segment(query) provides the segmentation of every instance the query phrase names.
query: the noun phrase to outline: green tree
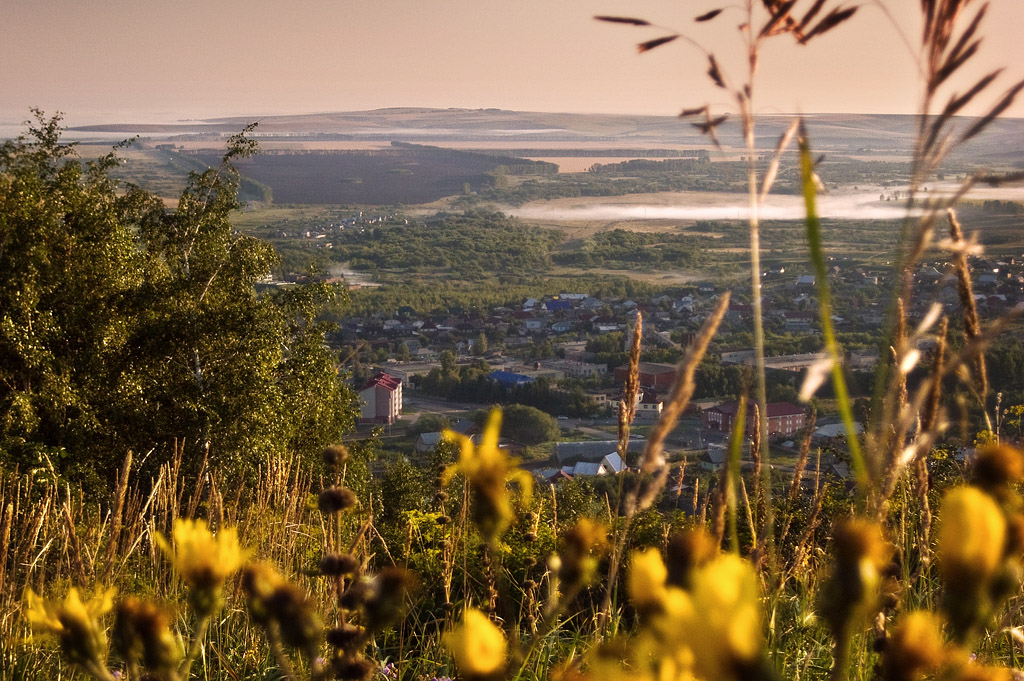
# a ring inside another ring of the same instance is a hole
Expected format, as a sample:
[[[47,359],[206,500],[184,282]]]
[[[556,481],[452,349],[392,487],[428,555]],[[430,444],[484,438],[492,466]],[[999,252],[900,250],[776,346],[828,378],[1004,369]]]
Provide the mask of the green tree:
[[[175,210],[167,211],[160,199],[134,186],[120,187],[108,172],[119,163],[114,153],[88,164],[76,159],[74,146],[61,143],[60,117],[47,118],[39,111],[28,135],[0,147],[0,310],[0,461],[34,467],[47,455],[61,473],[102,485],[126,451],[169,450],[177,440],[194,462],[207,451],[214,462],[240,470],[252,469],[266,456],[293,451],[310,455],[353,424],[352,396],[338,379],[333,360],[324,343],[325,326],[316,322],[319,306],[340,293],[327,287],[301,289],[275,298],[256,295],[255,284],[269,272],[277,257],[268,243],[235,232],[228,217],[236,209],[240,178],[231,161],[255,152],[255,145],[244,133],[232,138],[221,166],[191,175]]]
[[[557,421],[550,415],[534,407],[518,404],[513,404],[504,408],[503,417],[502,434],[523,444],[532,445],[557,439],[560,433]]]

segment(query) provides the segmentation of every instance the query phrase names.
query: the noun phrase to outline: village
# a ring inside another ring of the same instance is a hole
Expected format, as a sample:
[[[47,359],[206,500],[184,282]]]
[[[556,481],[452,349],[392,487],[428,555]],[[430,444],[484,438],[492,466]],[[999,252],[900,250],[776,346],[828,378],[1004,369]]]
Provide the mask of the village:
[[[362,433],[374,428],[405,449],[401,456],[422,461],[444,440],[442,431],[417,428],[419,418],[441,416],[453,431],[473,437],[481,432],[480,414],[492,404],[530,402],[541,407],[558,426],[556,438],[532,447],[506,437],[500,444],[524,460],[522,464],[544,483],[618,475],[633,468],[645,445],[645,434],[659,417],[675,376],[675,364],[722,291],[712,282],[699,282],[688,290],[664,293],[647,299],[599,298],[577,292],[561,292],[483,311],[422,315],[410,308],[345,321],[333,340],[345,348],[357,342],[369,364],[353,374],[360,397]],[[769,386],[768,429],[773,469],[791,471],[803,448],[812,447],[814,480],[826,476],[851,484],[844,428],[827,399],[805,405],[795,395],[809,368],[822,361],[813,276],[765,272],[765,325],[779,342],[767,344],[765,363]],[[727,461],[730,433],[741,409],[736,383],[720,378],[705,380],[667,443],[670,460],[681,464],[688,481],[678,483],[674,494],[689,498],[698,479],[716,474]],[[885,321],[885,299],[874,295],[887,275],[833,264],[830,285],[838,294],[835,325],[848,339],[877,338]],[[979,310],[996,313],[1024,305],[1024,265],[1020,259],[976,263],[973,295]],[[754,349],[734,342],[744,337],[752,310],[749,302],[733,302],[707,363],[734,376],[748,374],[754,363]],[[631,440],[624,461],[616,437],[626,375],[625,353],[638,317],[642,320],[643,353]],[[934,264],[924,264],[914,279],[925,300],[911,311],[914,319],[921,319],[936,305],[954,315],[960,299],[955,278]],[[851,343],[843,355],[846,372],[866,386],[879,356],[874,343]],[[740,465],[751,469],[750,448],[756,426],[754,401],[748,401]],[[936,341],[925,334],[917,342],[924,358]],[[775,347],[799,348],[800,352],[773,353]],[[971,450],[964,446],[957,456],[970,456]]]

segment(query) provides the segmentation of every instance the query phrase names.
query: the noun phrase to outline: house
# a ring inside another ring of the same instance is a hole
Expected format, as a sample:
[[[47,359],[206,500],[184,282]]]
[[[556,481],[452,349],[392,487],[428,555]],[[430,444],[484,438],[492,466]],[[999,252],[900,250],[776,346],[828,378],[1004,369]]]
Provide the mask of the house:
[[[768,432],[769,436],[789,436],[802,429],[805,424],[805,412],[803,408],[787,402],[778,402],[767,404]],[[726,432],[731,432],[740,405],[739,401],[731,401],[711,408],[704,411],[702,417],[704,427],[708,429]],[[745,430],[747,435],[752,435],[756,432],[758,425],[754,417],[756,403],[748,399],[745,421]]]
[[[784,330],[787,332],[811,332],[814,319],[814,312],[806,311],[786,311],[784,314]]]
[[[554,299],[543,302],[543,309],[550,312],[557,311],[568,311],[572,309],[572,304],[569,300]]]
[[[816,279],[814,275],[799,275],[796,281],[796,286],[814,286],[816,282]]]
[[[561,442],[555,444],[554,451],[554,456],[557,463],[564,468],[569,465],[581,461],[592,463],[605,463],[610,468],[620,472],[625,468],[624,463],[618,457],[618,442],[614,440],[601,441]],[[646,446],[646,441],[641,439],[630,439],[627,446],[627,452],[640,454]]]
[[[487,377],[491,380],[495,381],[504,386],[509,387],[514,387],[532,382],[536,379],[526,375],[500,370],[496,370],[489,373]]]
[[[398,378],[380,370],[359,390],[360,410],[359,424],[393,424],[401,414],[402,408],[402,381]]]
[[[720,470],[727,459],[728,451],[725,445],[713,443],[709,443],[707,451],[701,456],[698,465],[701,470],[712,471]]]
[[[617,452],[613,452],[604,456],[599,462],[579,461],[572,465],[563,466],[560,470],[563,474],[572,478],[579,476],[591,476],[614,475],[619,473],[625,470],[626,466]]]
[[[646,419],[657,420],[661,415],[663,408],[663,400],[653,391],[644,390],[637,406],[636,412],[637,418]]]
[[[639,387],[655,390],[667,390],[671,388],[675,377],[676,366],[669,364],[641,362],[638,367],[639,373]],[[617,384],[624,384],[629,374],[629,365],[624,365],[614,369],[614,377]]]
[[[424,454],[434,450],[443,439],[443,432],[429,432],[427,433],[421,433],[415,444],[415,451],[421,454]]]

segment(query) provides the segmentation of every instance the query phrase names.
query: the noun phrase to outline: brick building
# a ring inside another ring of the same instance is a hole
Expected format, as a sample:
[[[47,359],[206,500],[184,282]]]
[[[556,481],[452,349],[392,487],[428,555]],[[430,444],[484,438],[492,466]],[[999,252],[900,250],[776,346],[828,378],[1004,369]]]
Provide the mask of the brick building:
[[[402,406],[402,382],[398,378],[381,371],[377,373],[359,390],[360,404],[360,415],[359,422],[363,424],[393,424],[401,414]]]
[[[639,367],[639,387],[657,391],[669,390],[673,383],[676,369],[675,365],[658,363],[640,362]],[[629,374],[629,365],[624,365],[614,369],[614,376],[616,383],[620,385],[624,384]]]
[[[789,436],[801,430],[805,425],[805,412],[803,408],[788,402],[779,402],[767,404],[768,432],[770,437],[779,436]],[[730,401],[705,410],[702,418],[704,428],[726,432],[731,432],[739,407],[739,401]],[[747,436],[752,436],[758,428],[754,415],[756,403],[748,399],[745,421],[745,428]]]

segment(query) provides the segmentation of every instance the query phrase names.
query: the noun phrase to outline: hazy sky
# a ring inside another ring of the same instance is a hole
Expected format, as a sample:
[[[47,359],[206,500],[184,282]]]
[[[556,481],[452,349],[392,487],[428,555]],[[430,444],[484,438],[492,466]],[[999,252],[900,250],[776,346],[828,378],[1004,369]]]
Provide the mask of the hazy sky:
[[[707,45],[727,67],[740,68],[739,10],[729,10],[710,24],[693,24],[692,17],[722,4],[703,0],[295,0],[0,0],[0,123],[24,120],[31,106],[64,111],[69,122],[163,120],[217,116],[367,109],[392,106],[479,107],[550,111],[674,114],[681,108],[713,102],[723,111],[733,108],[721,91],[707,85],[701,53],[680,41],[639,56],[634,44],[661,35],[658,30],[603,24],[591,19],[595,14],[628,14],[681,30]],[[882,11],[863,0],[865,5],[849,23],[805,48],[784,37],[771,41],[762,63],[757,100],[761,112],[913,112],[919,95],[914,58]],[[974,72],[1008,65],[1007,73],[986,101],[1024,74],[1024,1],[994,0],[982,30],[987,37]],[[913,41],[919,34],[916,0],[885,0]],[[1024,117],[1024,102],[1018,102],[1011,114]]]

